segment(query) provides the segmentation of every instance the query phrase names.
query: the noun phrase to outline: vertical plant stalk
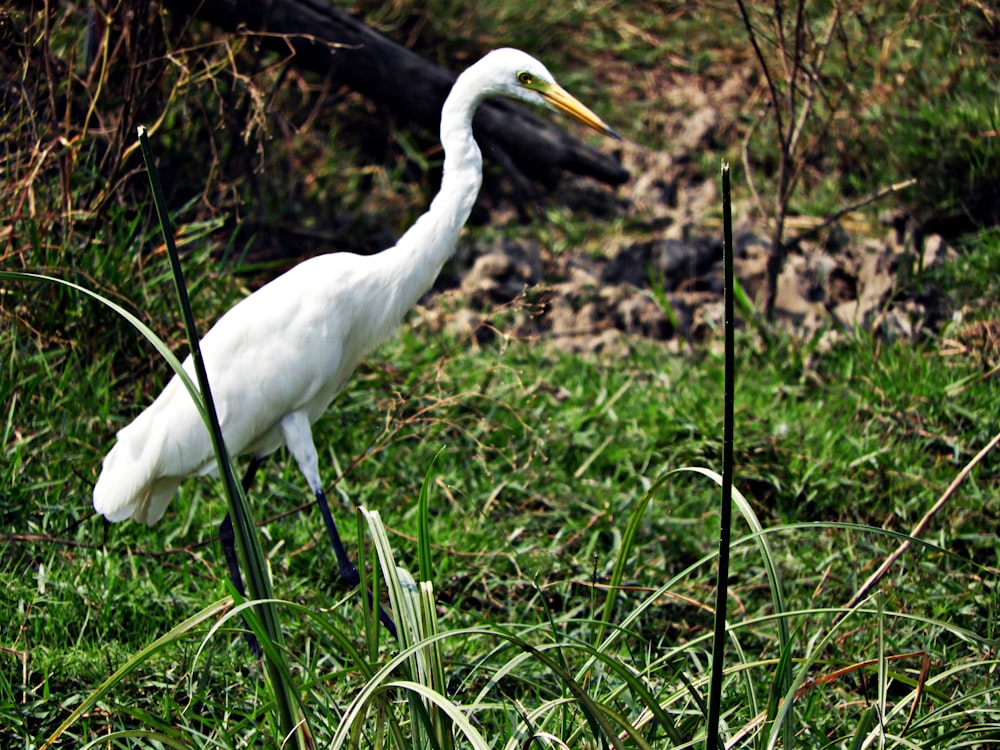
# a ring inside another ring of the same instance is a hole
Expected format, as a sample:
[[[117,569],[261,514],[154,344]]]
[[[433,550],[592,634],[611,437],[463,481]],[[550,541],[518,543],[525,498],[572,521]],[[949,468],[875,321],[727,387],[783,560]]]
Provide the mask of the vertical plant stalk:
[[[722,498],[720,513],[719,553],[711,677],[708,710],[706,750],[713,750],[720,746],[719,728],[721,717],[721,699],[725,660],[726,621],[731,534],[732,506],[735,380],[735,295],[730,173],[728,163],[722,163],[723,246],[724,274],[724,388]]]
[[[154,203],[170,261],[174,281],[181,307],[198,385],[205,408],[206,420],[233,524],[241,564],[251,598],[260,601],[254,608],[266,636],[263,641],[265,667],[273,693],[278,714],[278,728],[284,738],[298,737],[301,744],[305,741],[301,733],[297,731],[296,704],[283,654],[283,640],[266,561],[242,486],[236,477],[224,440],[200,347],[200,342],[166,206],[166,202],[145,128],[138,126],[139,142],[153,194]]]

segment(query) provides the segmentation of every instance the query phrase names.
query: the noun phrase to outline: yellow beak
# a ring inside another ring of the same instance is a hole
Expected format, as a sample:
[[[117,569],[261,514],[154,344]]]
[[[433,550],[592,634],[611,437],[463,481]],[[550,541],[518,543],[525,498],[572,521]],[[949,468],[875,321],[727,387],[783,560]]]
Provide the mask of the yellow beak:
[[[554,107],[570,115],[588,126],[601,133],[620,141],[621,137],[593,112],[556,83],[549,83],[543,89],[539,89],[539,93]]]

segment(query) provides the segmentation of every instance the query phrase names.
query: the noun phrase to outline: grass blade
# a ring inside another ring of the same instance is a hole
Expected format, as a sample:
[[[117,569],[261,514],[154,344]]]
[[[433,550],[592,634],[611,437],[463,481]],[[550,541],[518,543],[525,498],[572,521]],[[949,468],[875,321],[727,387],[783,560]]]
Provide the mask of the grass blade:
[[[429,517],[430,513],[429,506],[429,500],[432,472],[439,458],[444,450],[444,446],[438,450],[427,469],[420,491],[418,499],[418,561],[419,581],[424,582],[434,581],[434,573],[431,552]]]
[[[288,667],[283,658],[282,637],[277,608],[273,602],[274,596],[266,561],[247,500],[227,452],[200,347],[200,340],[190,303],[178,252],[174,241],[165,199],[146,131],[141,125],[138,129],[139,142],[153,194],[154,203],[170,262],[191,351],[191,357],[204,406],[203,412],[210,435],[225,493],[248,590],[252,598],[261,602],[256,611],[263,625],[265,666],[276,705],[279,731],[286,738],[296,737],[301,747],[306,745],[297,717],[296,698],[290,681]]]
[[[182,636],[204,623],[214,619],[232,604],[227,598],[211,605],[179,624],[128,659],[124,664],[81,701],[78,705],[41,746],[40,750],[48,750],[64,732],[90,710],[119,683],[150,658]]]

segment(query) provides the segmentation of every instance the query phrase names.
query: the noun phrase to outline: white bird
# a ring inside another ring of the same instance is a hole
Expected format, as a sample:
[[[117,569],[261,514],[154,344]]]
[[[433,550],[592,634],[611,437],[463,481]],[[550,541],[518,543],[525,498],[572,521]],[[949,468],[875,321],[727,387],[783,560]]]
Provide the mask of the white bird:
[[[227,449],[234,456],[251,455],[247,486],[261,459],[284,444],[296,461],[323,514],[343,579],[352,587],[358,584],[358,574],[343,548],[327,504],[311,427],[342,389],[361,358],[399,326],[404,315],[432,285],[454,248],[479,192],[482,180],[482,157],[472,132],[472,119],[477,106],[488,96],[503,95],[530,103],[558,108],[605,135],[619,138],[600,118],[560,87],[542,63],[516,49],[500,49],[489,53],[459,76],[443,106],[440,133],[445,157],[441,187],[426,213],[392,247],[368,257],[341,251],[308,259],[254,292],[225,313],[200,342]],[[154,402],[118,434],[93,491],[94,508],[112,522],[130,518],[151,525],[161,518],[181,482],[189,476],[216,472],[211,439],[188,392],[175,375]],[[190,356],[182,366],[194,378]],[[230,568],[239,589],[238,568]]]

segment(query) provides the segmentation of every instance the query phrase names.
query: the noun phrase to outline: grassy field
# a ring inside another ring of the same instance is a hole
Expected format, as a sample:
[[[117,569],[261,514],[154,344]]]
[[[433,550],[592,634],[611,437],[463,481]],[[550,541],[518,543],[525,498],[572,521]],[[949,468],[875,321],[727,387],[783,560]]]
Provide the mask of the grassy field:
[[[378,510],[397,563],[432,584],[435,646],[404,651],[364,616],[361,595],[344,591],[305,483],[283,451],[268,459],[250,496],[272,572],[292,682],[317,747],[675,748],[703,746],[719,524],[719,487],[690,466],[721,472],[722,360],[716,345],[672,348],[635,339],[624,357],[564,355],[544,339],[505,336],[516,309],[497,308],[489,318],[499,334],[482,342],[440,331],[416,317],[371,356],[315,430],[328,491],[349,547],[374,565],[370,527],[353,508]],[[1000,743],[997,679],[998,460],[988,453],[917,535],[909,533],[998,431],[996,299],[1000,296],[1000,233],[985,228],[955,241],[959,259],[921,274],[901,294],[933,288],[948,304],[947,322],[911,341],[864,329],[822,347],[777,331],[767,346],[752,328],[738,337],[736,486],[743,496],[734,530],[723,736],[735,748],[987,748]],[[0,271],[36,271],[72,280],[132,310],[179,352],[184,332],[138,157],[130,148],[134,122],[167,117],[154,135],[201,327],[288,262],[267,260],[267,248],[285,241],[305,255],[324,243],[376,249],[413,219],[436,189],[434,175],[405,156],[434,142],[430,135],[378,137],[388,126],[354,96],[318,94],[322,86],[195,27],[171,53],[136,68],[128,56],[163,43],[161,17],[126,21],[132,43],[110,61],[103,95],[89,99],[77,52],[82,14],[68,5],[43,15],[4,10],[6,41],[20,55],[22,92],[3,113],[5,156]],[[58,738],[55,747],[282,747],[272,692],[242,639],[217,539],[223,506],[217,479],[190,479],[158,526],[109,525],[92,511],[91,489],[113,436],[163,387],[169,369],[128,324],[98,302],[62,285],[0,278],[1,445],[0,747],[40,747],[80,705],[89,706]],[[818,216],[931,160],[934,186],[913,199],[915,211],[948,213],[996,172],[996,137],[946,139],[959,122],[965,135],[996,130],[995,18],[957,3],[964,23],[946,26],[933,7],[889,4],[854,6],[880,21],[884,44],[845,25],[856,58],[833,56],[831,81],[854,80],[851,98],[829,99],[832,126],[803,151],[803,175],[792,208]],[[572,91],[645,147],[669,148],[649,112],[666,105],[666,92],[641,83],[697,75],[710,83],[754,59],[733,6],[707,4],[705,14],[662,3],[581,4],[506,3],[429,16],[407,3],[361,6],[380,27],[455,66],[501,37],[544,58]],[[551,227],[539,220],[519,229],[550,249],[576,236],[618,238],[629,222]],[[752,116],[728,112],[708,164],[738,156]],[[870,574],[907,539],[913,544],[859,604],[849,605]],[[751,148],[760,190],[773,184],[775,155]],[[487,245],[500,229],[479,225],[462,242]],[[872,80],[845,67],[875,58]],[[118,670],[126,672],[93,705],[88,700]],[[875,225],[875,206],[857,224]],[[948,62],[926,71],[927,56]]]

